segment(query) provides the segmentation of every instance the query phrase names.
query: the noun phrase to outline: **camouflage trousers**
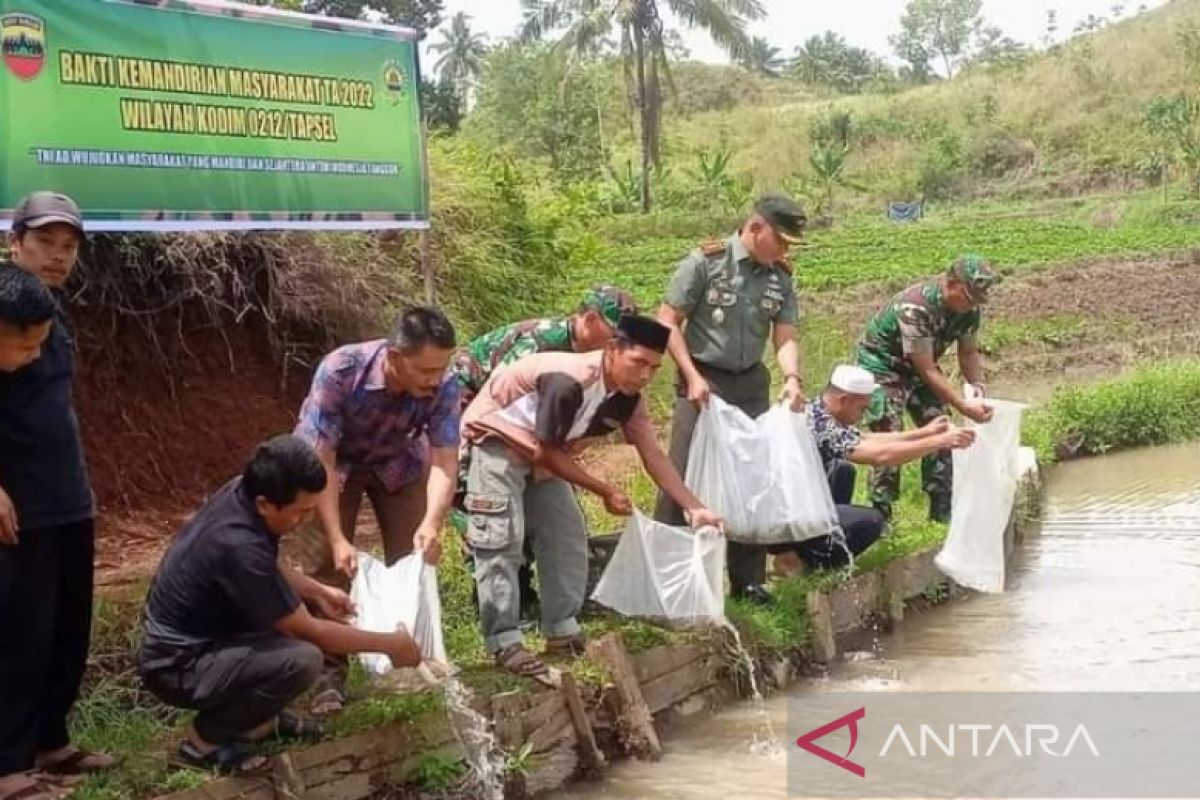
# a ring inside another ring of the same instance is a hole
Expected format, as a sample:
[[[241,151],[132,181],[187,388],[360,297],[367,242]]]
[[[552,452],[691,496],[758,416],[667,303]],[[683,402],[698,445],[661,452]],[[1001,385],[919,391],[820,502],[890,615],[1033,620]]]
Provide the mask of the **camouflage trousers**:
[[[946,405],[917,377],[891,374],[875,374],[878,385],[862,422],[873,432],[901,432],[904,427],[904,415],[906,411],[916,426],[922,426],[947,413]],[[952,488],[952,460],[950,451],[945,449],[922,459],[922,489],[931,496],[942,495],[949,496]],[[893,507],[900,494],[900,467],[874,467],[870,482],[870,496],[872,504],[890,518]]]

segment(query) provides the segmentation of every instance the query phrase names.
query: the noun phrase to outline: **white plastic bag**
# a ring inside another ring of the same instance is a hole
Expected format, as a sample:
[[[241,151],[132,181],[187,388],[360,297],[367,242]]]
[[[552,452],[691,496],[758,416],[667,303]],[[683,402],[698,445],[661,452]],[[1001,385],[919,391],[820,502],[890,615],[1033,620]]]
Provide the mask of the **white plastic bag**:
[[[1021,417],[1025,405],[1001,400],[987,400],[995,411],[991,422],[974,426],[976,440],[970,448],[953,451],[953,490],[950,527],[947,539],[935,561],[939,569],[958,584],[983,592],[998,593],[1004,591],[1005,575],[1004,534],[1010,520],[1016,489],[1023,467],[1019,442]]]
[[[766,545],[800,541],[837,532],[839,528],[826,473],[809,428],[806,413],[794,413],[780,403],[756,420],[714,396],[700,413],[690,449],[685,481],[702,502],[725,517],[728,538],[749,544]]]
[[[422,664],[422,675],[428,682],[435,682],[437,672],[446,672],[447,657],[444,646],[436,569],[426,563],[422,554],[415,553],[400,559],[390,567],[367,553],[359,552],[357,572],[351,590],[351,597],[357,608],[356,628],[374,632],[394,632],[401,623],[416,642],[426,663]],[[362,653],[359,658],[365,669],[373,675],[380,676],[393,671],[391,659],[384,654]]]
[[[725,541],[716,529],[704,528],[693,534],[682,529],[658,523],[636,511],[631,517],[592,595],[593,600],[624,615],[671,623],[683,627],[700,627],[724,623],[724,587]]]

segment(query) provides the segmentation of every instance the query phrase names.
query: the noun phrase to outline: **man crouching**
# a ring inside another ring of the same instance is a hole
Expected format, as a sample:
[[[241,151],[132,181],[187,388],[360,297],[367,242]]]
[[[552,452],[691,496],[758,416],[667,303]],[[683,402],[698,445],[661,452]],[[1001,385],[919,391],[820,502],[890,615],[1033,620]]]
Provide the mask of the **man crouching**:
[[[160,564],[149,593],[137,668],[147,688],[167,704],[199,711],[176,755],[179,762],[235,774],[254,771],[265,763],[244,745],[274,735],[289,737],[320,736],[319,725],[283,710],[290,702],[311,687],[322,671],[323,654],[384,653],[398,666],[419,665],[421,653],[407,632],[367,633],[343,623],[354,610],[347,594],[278,564],[280,538],[311,517],[326,482],[326,470],[314,448],[294,436],[279,436],[259,446],[243,473],[214,494],[177,534]],[[311,616],[302,600],[314,605],[331,619]]]
[[[603,350],[586,353],[547,353],[528,356],[493,374],[466,412],[462,426],[471,446],[465,508],[469,515],[466,538],[473,551],[481,620],[486,647],[504,670],[533,678],[548,673],[544,662],[524,649],[518,624],[520,604],[518,577],[525,537],[529,535],[540,578],[541,628],[550,654],[581,654],[585,642],[577,618],[583,604],[587,579],[587,529],[571,485],[599,495],[610,514],[629,515],[633,509],[629,498],[617,487],[589,474],[574,458],[589,441],[620,429],[626,441],[635,447],[648,473],[663,492],[683,508],[691,526],[721,526],[722,521],[691,493],[659,445],[641,393],[659,368],[670,330],[652,319],[627,314],[618,321],[616,336]]]

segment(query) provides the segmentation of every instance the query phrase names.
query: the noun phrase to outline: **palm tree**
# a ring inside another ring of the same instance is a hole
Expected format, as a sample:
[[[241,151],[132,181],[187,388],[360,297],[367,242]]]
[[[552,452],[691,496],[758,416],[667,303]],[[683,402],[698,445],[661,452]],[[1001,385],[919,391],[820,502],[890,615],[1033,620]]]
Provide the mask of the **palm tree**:
[[[760,18],[765,14],[761,0],[521,0],[526,18],[520,35],[527,40],[539,39],[555,31],[562,31],[558,46],[575,58],[584,58],[594,53],[598,44],[611,34],[617,34],[625,73],[640,118],[642,155],[641,208],[644,214],[650,210],[650,184],[651,164],[659,165],[662,98],[660,73],[670,78],[661,10],[668,11],[687,28],[704,30],[735,59],[741,59],[751,45],[745,30],[746,21]]]
[[[781,57],[779,48],[771,45],[765,38],[755,37],[751,40],[747,50],[741,59],[741,66],[750,71],[771,78],[779,77],[785,65],[785,60]]]
[[[471,31],[469,23],[470,17],[463,12],[458,12],[453,17],[448,31],[444,31],[442,41],[431,45],[431,50],[441,55],[435,63],[435,68],[442,80],[452,83],[460,97],[465,104],[470,89],[482,68],[483,60],[487,52],[486,36]]]

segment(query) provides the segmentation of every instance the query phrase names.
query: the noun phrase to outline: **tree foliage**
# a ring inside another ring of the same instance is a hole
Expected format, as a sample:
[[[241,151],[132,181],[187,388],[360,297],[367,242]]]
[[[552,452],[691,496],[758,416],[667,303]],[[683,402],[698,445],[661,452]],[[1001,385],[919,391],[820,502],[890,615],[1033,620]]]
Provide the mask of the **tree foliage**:
[[[484,61],[477,102],[470,121],[470,128],[496,147],[505,147],[520,155],[546,161],[557,177],[566,182],[600,176],[607,161],[606,127],[615,127],[617,121],[612,118],[608,72],[600,65],[571,65],[555,48],[542,44],[507,43],[493,50]]]
[[[441,25],[444,0],[247,0],[255,5],[276,7],[294,11],[351,19],[364,19],[373,14],[386,23],[415,29],[422,39],[428,31]]]
[[[457,12],[452,19],[449,30],[443,32],[441,41],[431,45],[431,50],[440,55],[434,65],[441,79],[453,84],[459,97],[465,102],[470,90],[480,73],[487,50],[486,37],[472,31],[469,24],[470,17],[463,12]]]
[[[891,77],[891,71],[881,58],[864,48],[849,45],[844,38],[832,31],[828,31],[820,36],[812,36],[796,49],[788,67],[788,75],[809,85],[829,87],[843,93],[859,93],[876,79]]]
[[[785,59],[780,55],[780,49],[772,45],[763,37],[754,37],[750,42],[746,51],[740,59],[740,64],[749,71],[770,78],[778,78],[786,65]]]
[[[946,78],[952,78],[970,54],[973,37],[982,25],[981,14],[982,0],[910,0],[901,19],[901,32],[890,39],[895,51],[910,67],[914,75],[928,75],[934,70],[935,60]]]
[[[650,185],[652,165],[660,165],[663,82],[671,80],[667,44],[667,30],[663,16],[666,11],[686,28],[703,30],[735,59],[743,57],[751,44],[745,30],[746,21],[761,18],[765,13],[760,0],[521,0],[526,17],[521,33],[524,40],[534,40],[557,34],[559,47],[577,61],[594,57],[612,36],[616,36],[630,97],[640,121],[642,212],[649,211],[651,204]]]

